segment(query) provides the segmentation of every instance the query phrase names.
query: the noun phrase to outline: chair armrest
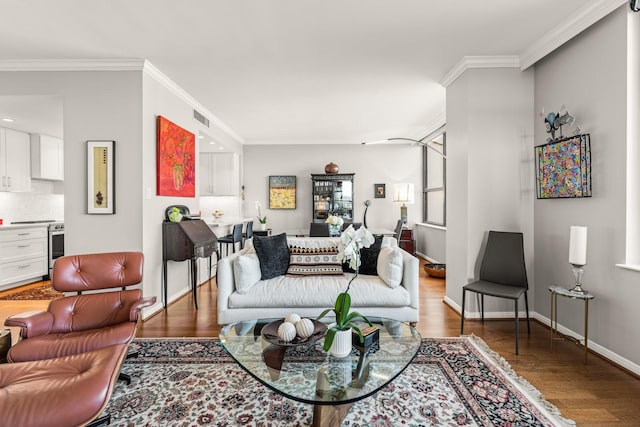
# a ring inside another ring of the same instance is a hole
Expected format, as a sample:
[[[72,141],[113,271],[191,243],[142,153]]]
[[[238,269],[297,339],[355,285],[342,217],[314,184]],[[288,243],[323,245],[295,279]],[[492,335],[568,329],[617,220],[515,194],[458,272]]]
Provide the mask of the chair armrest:
[[[152,306],[156,302],[156,298],[154,295],[153,297],[143,298],[134,303],[131,308],[130,313],[130,321],[134,322],[138,320],[139,314],[142,309],[146,307]]]
[[[7,317],[5,321],[5,326],[16,327],[20,327],[20,338],[31,338],[37,336],[48,334],[52,328],[54,319],[52,314],[47,311],[32,311],[20,313]]]

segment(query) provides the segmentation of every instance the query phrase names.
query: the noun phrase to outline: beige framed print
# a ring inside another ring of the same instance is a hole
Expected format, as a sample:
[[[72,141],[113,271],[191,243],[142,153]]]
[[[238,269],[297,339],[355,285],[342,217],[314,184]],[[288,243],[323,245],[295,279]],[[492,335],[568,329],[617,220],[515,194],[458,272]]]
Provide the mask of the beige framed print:
[[[114,175],[115,141],[87,141],[87,207],[87,214],[115,214],[115,182]]]

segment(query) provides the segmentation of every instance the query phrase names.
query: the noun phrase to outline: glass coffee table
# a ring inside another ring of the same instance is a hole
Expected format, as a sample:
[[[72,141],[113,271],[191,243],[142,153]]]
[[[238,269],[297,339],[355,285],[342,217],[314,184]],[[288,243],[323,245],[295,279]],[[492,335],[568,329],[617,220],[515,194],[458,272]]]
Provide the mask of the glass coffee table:
[[[262,329],[276,319],[245,321],[225,326],[220,333],[221,344],[236,362],[248,373],[271,390],[293,400],[314,405],[313,426],[339,426],[353,403],[374,394],[398,376],[413,360],[421,344],[421,337],[415,328],[405,323],[390,319],[368,317],[379,330],[378,342],[362,352],[355,348],[356,340],[351,355],[343,358],[335,358],[323,350],[324,337],[312,342],[295,345],[275,345],[263,338]]]

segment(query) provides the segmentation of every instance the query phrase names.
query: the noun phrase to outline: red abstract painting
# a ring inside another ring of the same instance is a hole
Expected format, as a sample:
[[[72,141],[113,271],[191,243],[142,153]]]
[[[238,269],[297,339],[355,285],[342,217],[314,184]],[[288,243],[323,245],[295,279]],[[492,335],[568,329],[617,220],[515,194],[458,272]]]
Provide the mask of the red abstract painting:
[[[195,135],[161,116],[157,116],[157,195],[164,196],[195,197]]]

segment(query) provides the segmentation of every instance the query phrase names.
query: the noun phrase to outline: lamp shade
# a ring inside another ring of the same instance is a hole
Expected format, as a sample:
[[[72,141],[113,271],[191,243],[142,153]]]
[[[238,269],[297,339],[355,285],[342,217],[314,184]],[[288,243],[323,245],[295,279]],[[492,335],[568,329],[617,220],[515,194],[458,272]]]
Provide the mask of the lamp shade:
[[[394,189],[393,202],[400,202],[410,204],[414,204],[414,184],[410,183],[402,183],[398,184],[394,184]]]
[[[569,261],[570,264],[577,265],[586,265],[587,234],[587,227],[581,226],[571,226],[570,231]]]

